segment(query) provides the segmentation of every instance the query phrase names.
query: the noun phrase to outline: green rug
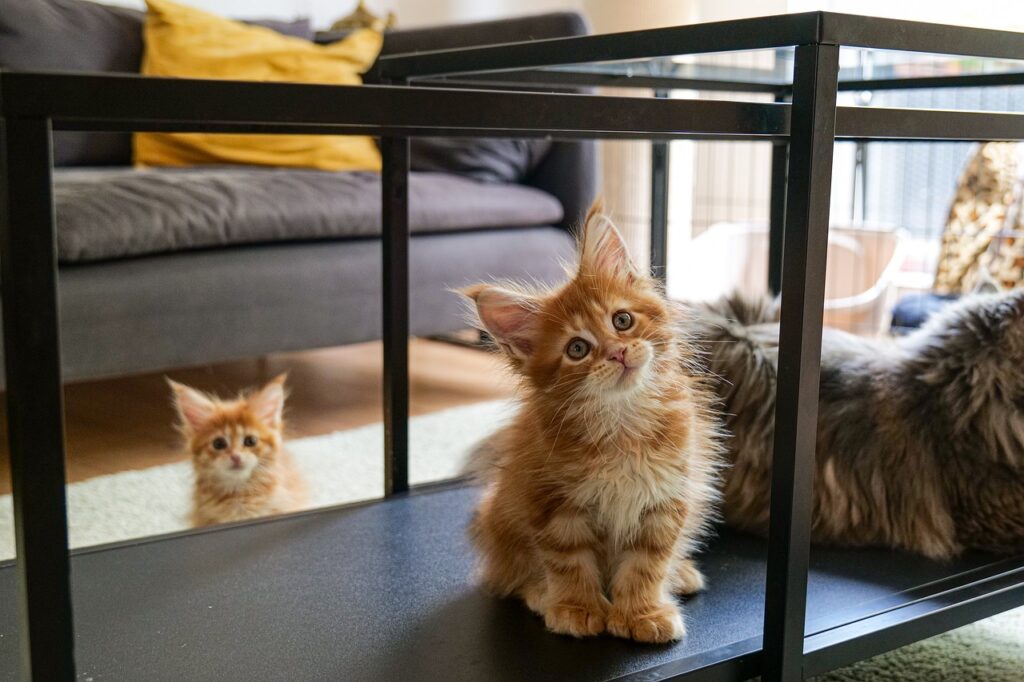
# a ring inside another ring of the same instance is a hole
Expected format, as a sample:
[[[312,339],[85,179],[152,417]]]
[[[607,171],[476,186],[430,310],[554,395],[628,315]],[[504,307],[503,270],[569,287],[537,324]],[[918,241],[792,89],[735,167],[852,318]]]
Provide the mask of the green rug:
[[[875,657],[812,679],[819,682],[1024,682],[1024,607],[958,629]]]

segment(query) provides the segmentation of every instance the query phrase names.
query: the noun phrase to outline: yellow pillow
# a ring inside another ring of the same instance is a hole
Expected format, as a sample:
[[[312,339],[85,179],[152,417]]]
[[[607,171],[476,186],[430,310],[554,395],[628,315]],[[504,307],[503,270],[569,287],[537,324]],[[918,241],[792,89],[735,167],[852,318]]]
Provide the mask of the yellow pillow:
[[[154,76],[333,84],[361,84],[360,74],[372,65],[382,45],[382,34],[369,30],[357,30],[340,42],[323,46],[298,38],[281,35],[269,29],[246,24],[164,0],[146,0],[149,10],[144,29],[145,51],[141,73]],[[310,167],[325,170],[380,170],[380,155],[372,139],[364,136],[337,136],[187,133],[137,133],[134,138],[134,163],[146,166],[183,166],[207,164],[248,164],[295,167]]]

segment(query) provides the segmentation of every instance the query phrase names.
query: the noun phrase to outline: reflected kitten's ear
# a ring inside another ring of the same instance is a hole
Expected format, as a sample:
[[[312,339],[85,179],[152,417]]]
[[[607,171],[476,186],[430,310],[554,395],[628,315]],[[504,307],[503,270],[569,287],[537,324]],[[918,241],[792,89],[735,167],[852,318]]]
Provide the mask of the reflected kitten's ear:
[[[506,353],[519,360],[525,360],[534,350],[534,330],[538,307],[538,301],[532,297],[495,286],[480,284],[461,289],[460,293],[474,301],[479,319],[485,329]]]
[[[250,408],[257,417],[266,424],[275,428],[281,427],[285,394],[284,385],[288,373],[283,373],[275,378],[254,394],[249,397],[247,401]]]
[[[182,427],[191,432],[199,431],[205,426],[216,411],[216,405],[209,397],[194,389],[174,381],[166,379],[174,394],[174,403],[181,419]]]
[[[638,278],[640,273],[630,257],[627,247],[620,233],[604,210],[603,202],[599,199],[592,206],[587,215],[580,243],[580,268],[585,271],[589,270],[621,275],[631,278]]]

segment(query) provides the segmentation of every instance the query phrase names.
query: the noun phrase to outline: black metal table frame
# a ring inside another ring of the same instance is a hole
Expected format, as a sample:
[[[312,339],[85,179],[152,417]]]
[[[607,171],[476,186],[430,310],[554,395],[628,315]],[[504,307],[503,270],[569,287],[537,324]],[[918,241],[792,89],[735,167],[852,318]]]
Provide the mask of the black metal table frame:
[[[0,72],[0,114],[2,123],[0,256],[7,390],[6,401],[15,515],[23,671],[27,679],[75,679],[65,491],[63,411],[52,174],[51,130],[151,130],[378,135],[382,138],[383,306],[386,495],[408,489],[408,138],[420,135],[535,136],[574,138],[765,140],[788,144],[788,157],[777,155],[772,166],[788,170],[784,205],[773,203],[772,216],[784,212],[784,254],[780,240],[782,311],[763,653],[759,668],[766,680],[794,680],[1024,603],[1024,584],[1015,570],[995,574],[939,597],[916,602],[911,612],[887,611],[878,622],[868,619],[804,639],[810,512],[833,142],[837,139],[942,140],[1024,140],[1024,114],[836,107],[839,45],[1024,59],[1024,34],[824,14],[820,12],[628,33],[401,56],[381,61],[382,75],[397,86],[344,87],[90,75]],[[410,76],[656,56],[770,48],[796,45],[791,104],[619,97],[408,87]]]

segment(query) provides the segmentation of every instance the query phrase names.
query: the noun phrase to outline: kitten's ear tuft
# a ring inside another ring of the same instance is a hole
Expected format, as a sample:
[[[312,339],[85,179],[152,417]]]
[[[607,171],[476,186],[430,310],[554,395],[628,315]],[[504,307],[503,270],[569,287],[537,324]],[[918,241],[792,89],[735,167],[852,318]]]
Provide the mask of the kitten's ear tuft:
[[[284,385],[288,375],[284,373],[276,377],[255,393],[248,398],[248,405],[255,415],[266,424],[277,429],[281,425],[283,416],[283,408],[286,395]]]
[[[459,290],[462,294],[474,301],[479,319],[484,328],[507,354],[519,360],[524,360],[534,351],[534,333],[539,301],[532,297],[495,286],[479,284]]]
[[[584,225],[586,225],[595,217],[607,214],[604,197],[602,196],[597,196],[588,210],[584,220]]]
[[[166,379],[174,395],[174,403],[180,417],[182,426],[186,431],[193,433],[205,427],[216,410],[216,404],[207,396],[199,391],[169,379]]]
[[[584,271],[599,272],[621,275],[634,278],[638,277],[640,273],[631,258],[624,240],[610,218],[605,212],[602,200],[598,199],[588,212],[580,242],[580,269]]]

